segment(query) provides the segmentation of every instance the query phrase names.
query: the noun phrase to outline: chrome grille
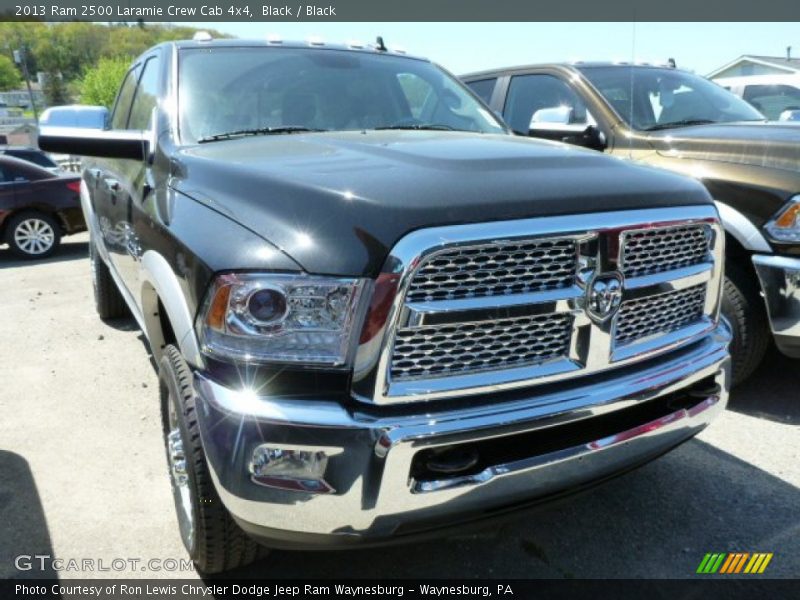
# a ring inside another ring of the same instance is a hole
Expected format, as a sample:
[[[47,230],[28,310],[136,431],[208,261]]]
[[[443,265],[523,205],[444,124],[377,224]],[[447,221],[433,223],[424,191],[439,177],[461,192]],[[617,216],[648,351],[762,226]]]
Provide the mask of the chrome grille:
[[[407,293],[407,302],[433,301],[525,293],[563,288],[573,284],[576,272],[576,242],[572,239],[529,240],[513,242],[491,243],[451,248],[437,252],[424,259],[415,274]]]
[[[686,326],[698,321],[703,317],[706,298],[706,284],[701,284],[681,290],[623,302],[616,320],[615,341],[619,344],[627,344],[657,334],[667,333]]]
[[[399,380],[458,374],[536,365],[552,359],[565,356],[569,348],[572,317],[566,314],[550,314],[479,321],[401,329],[396,336],[391,373],[392,380]]]
[[[698,264],[706,260],[709,252],[709,227],[703,224],[691,224],[677,226],[636,230],[623,233],[622,240],[622,273],[628,277],[637,277]]]
[[[373,295],[353,364],[353,395],[360,400],[384,404],[484,395],[598,373],[625,366],[698,339],[716,326],[722,270],[724,233],[713,205],[612,212],[555,216],[425,228],[407,234],[393,248],[378,282],[381,292]],[[602,284],[623,274],[621,291]],[[394,282],[400,282],[388,308],[386,292]]]

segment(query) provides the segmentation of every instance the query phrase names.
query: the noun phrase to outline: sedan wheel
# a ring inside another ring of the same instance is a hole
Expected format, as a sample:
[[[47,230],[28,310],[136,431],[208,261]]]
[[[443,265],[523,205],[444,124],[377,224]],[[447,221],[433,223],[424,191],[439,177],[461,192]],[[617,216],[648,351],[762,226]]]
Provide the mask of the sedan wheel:
[[[9,225],[7,241],[15,254],[24,258],[43,258],[52,254],[60,241],[60,233],[56,224],[52,218],[44,214],[28,213],[15,216]]]

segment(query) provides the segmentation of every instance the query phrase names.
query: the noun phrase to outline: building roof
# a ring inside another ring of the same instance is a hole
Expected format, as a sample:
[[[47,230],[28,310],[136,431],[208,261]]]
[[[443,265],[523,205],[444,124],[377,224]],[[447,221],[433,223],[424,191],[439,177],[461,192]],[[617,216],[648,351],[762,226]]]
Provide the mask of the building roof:
[[[734,66],[742,62],[750,62],[775,67],[790,72],[800,72],[800,58],[775,57],[771,56],[753,55],[743,55],[715,70],[707,75],[708,78],[712,78]]]

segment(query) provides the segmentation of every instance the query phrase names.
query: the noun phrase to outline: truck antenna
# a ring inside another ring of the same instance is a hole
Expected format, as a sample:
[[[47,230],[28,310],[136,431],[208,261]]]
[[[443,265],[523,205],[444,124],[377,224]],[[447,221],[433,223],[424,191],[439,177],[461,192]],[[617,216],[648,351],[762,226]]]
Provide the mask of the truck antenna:
[[[387,51],[387,47],[385,46],[384,41],[382,36],[377,36],[376,41],[376,49],[383,52]]]

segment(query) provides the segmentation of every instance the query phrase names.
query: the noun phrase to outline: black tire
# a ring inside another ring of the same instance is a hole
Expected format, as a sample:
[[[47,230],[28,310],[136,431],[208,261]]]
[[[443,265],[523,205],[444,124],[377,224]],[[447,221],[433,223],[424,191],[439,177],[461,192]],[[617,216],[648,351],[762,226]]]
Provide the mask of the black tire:
[[[6,242],[15,256],[30,260],[42,259],[51,256],[57,249],[60,244],[61,236],[61,229],[56,219],[45,213],[37,211],[26,211],[14,215],[9,220],[6,231]]]
[[[96,311],[101,319],[106,320],[121,318],[129,316],[130,312],[124,299],[111,274],[108,266],[99,255],[94,240],[89,241],[89,254]]]
[[[207,574],[213,574],[244,566],[259,558],[264,550],[240,529],[222,503],[211,479],[200,437],[196,416],[195,398],[193,393],[191,372],[178,350],[173,345],[166,345],[160,364],[159,373],[163,430],[171,481],[181,533],[182,540],[197,569]],[[185,481],[179,485],[180,470],[173,467],[183,455]],[[188,494],[188,504],[191,508],[191,515],[186,513],[181,494],[185,490]],[[180,451],[176,452],[173,440],[179,437],[181,444]],[[187,518],[193,528],[191,536],[186,528]]]
[[[758,283],[754,275],[734,265],[727,264],[721,308],[723,314],[731,324],[733,332],[733,339],[730,347],[732,359],[732,386],[738,385],[747,379],[761,363],[769,345],[771,336],[764,301],[760,296]]]

